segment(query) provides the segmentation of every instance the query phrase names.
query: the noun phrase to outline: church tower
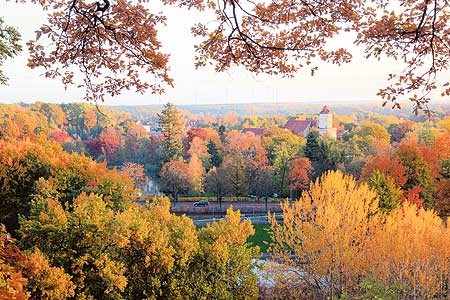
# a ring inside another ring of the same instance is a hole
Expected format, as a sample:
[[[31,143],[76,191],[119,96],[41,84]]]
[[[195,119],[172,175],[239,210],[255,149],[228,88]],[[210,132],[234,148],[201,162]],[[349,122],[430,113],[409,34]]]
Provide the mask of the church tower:
[[[322,109],[322,110],[319,114],[319,125],[318,127],[320,135],[327,135],[332,138],[335,139],[337,138],[337,129],[333,127],[332,120],[333,116],[326,104]]]

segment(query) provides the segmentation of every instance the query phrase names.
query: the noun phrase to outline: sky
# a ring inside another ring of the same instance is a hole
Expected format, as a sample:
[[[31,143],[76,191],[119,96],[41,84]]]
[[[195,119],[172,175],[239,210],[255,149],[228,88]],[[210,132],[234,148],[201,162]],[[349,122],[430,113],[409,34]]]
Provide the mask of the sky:
[[[236,103],[319,102],[329,103],[333,102],[382,101],[376,97],[378,89],[384,87],[389,73],[401,70],[401,65],[393,61],[366,60],[362,57],[361,50],[351,45],[351,39],[343,37],[333,42],[338,46],[350,46],[354,53],[353,62],[342,66],[319,63],[319,71],[312,78],[307,70],[290,79],[266,75],[256,76],[239,67],[223,73],[217,73],[211,68],[203,68],[196,70],[194,66],[194,49],[195,41],[190,32],[190,28],[201,16],[194,12],[172,7],[163,7],[164,13],[168,19],[168,25],[160,30],[160,38],[163,44],[163,51],[170,53],[170,74],[175,81],[175,88],[167,88],[165,95],[127,93],[105,100],[106,105],[142,105],[161,104],[170,101],[176,104],[211,104]],[[4,103],[41,101],[58,103],[76,101],[82,101],[84,91],[76,88],[65,89],[59,81],[42,77],[43,69],[30,70],[26,65],[28,54],[24,43],[34,37],[34,32],[45,20],[45,15],[37,5],[29,4],[18,4],[14,1],[0,0],[0,17],[4,18],[7,24],[17,27],[23,37],[24,50],[20,56],[5,62],[3,70],[10,79],[8,86],[0,86],[0,102]]]

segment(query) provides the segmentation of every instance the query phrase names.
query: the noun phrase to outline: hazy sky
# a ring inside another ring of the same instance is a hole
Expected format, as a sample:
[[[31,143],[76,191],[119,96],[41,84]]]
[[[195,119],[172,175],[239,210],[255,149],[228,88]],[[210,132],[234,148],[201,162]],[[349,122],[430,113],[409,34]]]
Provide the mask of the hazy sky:
[[[139,94],[129,93],[107,100],[105,104],[161,104],[169,100],[177,104],[232,103],[255,102],[289,102],[322,101],[327,103],[335,101],[375,101],[377,89],[386,85],[387,73],[401,70],[401,66],[394,62],[381,62],[363,59],[361,55],[355,55],[352,63],[340,67],[323,63],[314,77],[310,76],[307,70],[291,80],[273,76],[255,76],[240,68],[224,73],[215,73],[211,68],[194,69],[194,52],[193,47],[195,42],[190,33],[190,27],[199,17],[196,13],[177,8],[167,7],[163,10],[168,19],[168,26],[160,30],[160,38],[164,45],[164,51],[171,54],[171,75],[175,80],[175,88],[169,88],[164,95]],[[28,54],[26,50],[18,57],[7,61],[3,69],[10,78],[9,86],[0,86],[0,102],[32,102],[37,101],[54,102],[82,101],[83,90],[73,88],[66,91],[58,80],[51,80],[41,76],[42,70],[31,70],[26,66]],[[18,27],[22,35],[24,43],[34,37],[34,32],[45,20],[45,15],[37,5],[26,4],[18,4],[13,1],[0,0],[0,17],[4,17],[7,23]],[[343,38],[336,41],[336,45],[349,46],[350,40]]]

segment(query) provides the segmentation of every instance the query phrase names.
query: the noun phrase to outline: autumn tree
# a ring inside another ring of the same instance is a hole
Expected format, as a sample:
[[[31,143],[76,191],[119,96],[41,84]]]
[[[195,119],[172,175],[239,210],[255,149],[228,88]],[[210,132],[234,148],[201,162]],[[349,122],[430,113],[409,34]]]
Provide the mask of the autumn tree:
[[[397,152],[398,157],[404,166],[405,166],[407,178],[408,178],[404,186],[404,189],[411,189],[417,186],[421,189],[420,195],[425,201],[425,205],[428,207],[432,205],[433,197],[434,184],[433,179],[431,175],[431,170],[429,165],[425,163],[423,155],[419,148],[415,145],[411,144],[401,144],[398,149]]]
[[[248,190],[248,184],[245,172],[245,162],[241,154],[233,154],[225,157],[224,162],[222,166],[224,170],[224,176],[223,180],[226,180],[229,186],[230,190],[230,194],[238,198],[238,197],[246,195]]]
[[[70,154],[64,151],[59,144],[42,139],[34,141],[7,142],[0,140],[0,184],[2,188],[0,194],[1,203],[0,210],[0,218],[10,231],[18,228],[18,213],[24,216],[28,215],[31,202],[37,197],[54,197],[66,205],[71,205],[73,199],[83,192],[92,192],[103,194],[111,207],[121,208],[127,205],[136,195],[133,184],[129,178],[113,170],[108,170],[105,163],[97,163],[88,157],[75,154]]]
[[[448,225],[431,210],[426,210],[408,202],[404,202],[399,208],[392,211],[383,221],[383,226],[372,232],[363,252],[367,260],[367,275],[387,287],[401,287],[398,299],[429,299],[441,294],[444,298],[449,296],[446,284],[448,277],[450,251],[448,247],[449,232]]]
[[[283,222],[279,223],[273,214],[269,219],[272,227],[274,244],[272,250],[276,261],[281,263],[281,271],[275,273],[282,277],[286,274],[289,278],[274,278],[288,280],[285,289],[302,289],[306,292],[313,290],[315,299],[339,297],[340,293],[347,287],[351,287],[361,271],[364,247],[369,233],[377,223],[377,217],[375,213],[378,207],[378,198],[376,192],[372,190],[365,183],[359,184],[351,176],[345,175],[340,172],[327,172],[311,186],[309,192],[303,193],[300,199],[292,204],[286,201],[282,205]],[[287,272],[283,265],[299,271],[293,272]]]
[[[362,171],[362,179],[368,179],[377,171],[381,172],[384,176],[389,177],[393,180],[397,187],[403,187],[408,179],[406,173],[406,169],[398,158],[394,156],[388,155],[378,155],[367,157],[366,162]]]
[[[251,299],[258,299],[257,283],[258,279],[254,271],[255,263],[254,259],[258,256],[258,249],[247,244],[247,238],[255,233],[254,229],[250,221],[241,219],[241,215],[239,211],[234,211],[229,208],[224,219],[207,225],[199,230],[199,234],[200,250],[195,263],[190,270],[191,274],[189,281],[196,283],[196,288],[191,299],[236,299],[240,300]]]
[[[442,178],[436,185],[436,192],[434,198],[433,209],[443,218],[448,218],[450,215],[450,179],[448,178]]]
[[[187,153],[190,159],[191,158],[195,155],[196,156],[201,160],[202,164],[206,171],[208,171],[211,167],[211,155],[208,151],[208,147],[206,141],[200,139],[199,137],[195,136],[192,140],[189,145],[189,148],[187,152]]]
[[[48,260],[42,252],[38,249],[31,251],[21,251],[18,246],[16,240],[12,238],[5,230],[4,226],[0,224],[0,299],[30,299],[63,300],[74,296],[74,286],[69,275],[61,268],[51,266]]]
[[[143,188],[146,183],[148,179],[146,175],[145,174],[145,170],[143,166],[142,165],[130,162],[126,162],[128,163],[124,163],[121,167],[120,172],[125,174],[131,178],[133,182],[135,187],[138,188],[143,189]]]
[[[274,175],[273,170],[271,166],[264,166],[266,167],[259,168],[256,172],[253,178],[250,179],[249,186],[249,193],[256,196],[259,202],[259,198],[264,198],[266,211],[268,211],[268,198],[273,196],[274,192],[276,192],[276,186],[274,180]]]
[[[219,207],[222,207],[222,198],[228,194],[230,190],[230,186],[228,180],[225,180],[225,170],[220,167],[218,168],[214,167],[209,170],[206,176],[205,181],[205,190],[208,192],[213,193],[216,197],[217,202],[219,203]]]
[[[172,103],[168,103],[164,105],[163,110],[158,115],[158,121],[159,127],[161,131],[161,151],[164,156],[164,162],[168,162],[172,160],[181,160],[183,152],[183,138],[184,124],[183,117],[181,114]]]
[[[408,99],[414,104],[414,111],[426,110],[431,91],[445,96],[450,93],[446,80],[441,80],[448,68],[449,55],[446,46],[449,42],[446,33],[450,30],[446,22],[450,9],[446,2],[409,0],[399,7],[395,2],[359,1],[319,2],[315,3],[301,2],[293,4],[272,2],[256,2],[243,5],[237,2],[179,1],[163,1],[163,3],[199,10],[214,15],[217,22],[200,22],[192,26],[192,34],[201,40],[196,46],[195,67],[202,67],[211,63],[217,72],[224,72],[235,66],[240,66],[254,73],[280,74],[289,78],[301,71],[314,74],[321,62],[340,65],[350,62],[354,53],[362,50],[365,57],[378,59],[397,60],[403,64],[400,72],[388,75],[388,85],[380,88],[378,94],[386,103],[391,102],[393,107],[400,107],[399,100]],[[66,3],[60,0],[38,1],[48,16],[47,22],[37,31],[35,39],[27,44],[30,54],[29,67],[42,68],[48,78],[60,78],[63,84],[82,86],[86,89],[86,100],[102,100],[106,95],[114,96],[126,89],[133,89],[141,93],[147,90],[157,93],[173,83],[168,74],[168,55],[162,52],[157,28],[167,20],[164,15],[153,11],[142,2],[121,1],[116,3],[108,0],[93,2],[78,0]],[[350,47],[337,47],[331,42],[349,31],[358,50]],[[148,83],[143,77],[146,73],[151,75],[152,81]],[[234,118],[223,123],[232,124]]]
[[[94,143],[92,150],[94,156],[98,157],[102,155],[107,161],[111,161],[113,157],[116,153],[119,148],[120,148],[122,141],[120,134],[113,128],[105,128],[99,135],[97,143]]]
[[[289,173],[289,177],[291,189],[301,191],[309,187],[310,177],[313,170],[310,160],[307,158],[301,157],[293,160],[291,166]]]
[[[54,130],[48,134],[49,139],[54,140],[60,144],[63,145],[72,141],[72,139],[69,134],[65,131],[57,130]]]
[[[239,212],[228,210],[225,219],[197,231],[191,219],[170,213],[170,201],[166,198],[154,198],[143,205],[133,204],[122,210],[116,210],[110,207],[103,197],[93,194],[83,194],[73,200],[73,208],[63,207],[59,202],[52,199],[42,199],[33,203],[30,217],[22,220],[21,233],[21,242],[24,247],[38,247],[48,258],[50,262],[70,275],[74,286],[74,298],[115,299],[185,299],[256,299],[256,276],[253,272],[257,249],[246,244],[247,239],[254,231],[249,221],[241,221]]]
[[[377,123],[371,121],[365,120],[364,122],[353,130],[350,135],[350,139],[358,148],[362,155],[367,156],[376,154],[376,149],[378,145],[386,145],[390,143],[390,136],[387,130],[381,125]]]
[[[200,194],[204,192],[205,170],[201,161],[196,154],[193,154],[188,164],[189,173],[190,179],[192,186],[192,191],[195,193]]]
[[[189,173],[188,165],[180,161],[175,160],[164,164],[160,172],[160,189],[164,192],[171,194],[175,204],[178,202],[178,198],[180,194],[187,193],[191,187],[192,183]]]

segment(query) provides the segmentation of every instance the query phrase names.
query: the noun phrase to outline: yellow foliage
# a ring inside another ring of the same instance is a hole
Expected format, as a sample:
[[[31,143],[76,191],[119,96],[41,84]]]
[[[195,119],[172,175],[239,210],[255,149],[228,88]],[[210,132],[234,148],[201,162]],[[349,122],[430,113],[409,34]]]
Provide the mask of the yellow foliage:
[[[270,219],[274,235],[275,244],[273,248],[276,257],[281,259],[290,265],[304,265],[304,272],[299,277],[307,277],[316,281],[325,280],[332,293],[336,286],[340,289],[351,284],[361,270],[361,255],[367,241],[367,236],[370,230],[376,225],[378,217],[374,215],[378,207],[378,195],[365,184],[358,184],[352,176],[344,175],[340,172],[329,172],[312,184],[309,191],[303,193],[301,198],[292,204],[286,202],[282,203],[283,219],[283,224],[278,223],[273,214]]]
[[[438,294],[444,290],[445,282],[449,280],[450,262],[450,231],[436,214],[432,211],[427,211],[422,208],[418,209],[415,205],[405,201],[402,206],[386,217],[379,229],[371,234],[365,253],[367,259],[368,273],[379,281],[389,285],[394,283],[400,286],[406,286],[412,289],[410,297],[416,299],[426,299]]]
[[[300,199],[291,204],[287,202],[282,204],[283,216],[283,223],[277,222],[274,215],[270,216],[272,227],[274,244],[272,248],[277,264],[272,264],[273,279],[290,290],[286,297],[324,298],[338,296],[344,291],[357,291],[364,280],[369,279],[386,287],[395,287],[401,290],[397,296],[403,299],[428,299],[438,295],[445,295],[450,273],[450,231],[446,224],[432,211],[428,211],[406,202],[387,215],[378,210],[378,200],[376,194],[365,183],[359,184],[351,177],[338,172],[329,172],[312,184],[309,191],[305,191]],[[278,293],[273,299],[281,299]],[[292,292],[293,287],[300,292]],[[277,293],[281,290],[276,288]]]

